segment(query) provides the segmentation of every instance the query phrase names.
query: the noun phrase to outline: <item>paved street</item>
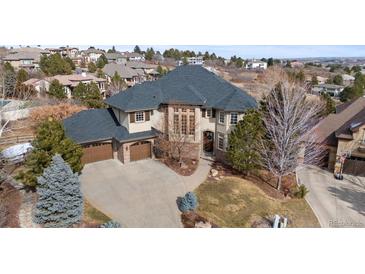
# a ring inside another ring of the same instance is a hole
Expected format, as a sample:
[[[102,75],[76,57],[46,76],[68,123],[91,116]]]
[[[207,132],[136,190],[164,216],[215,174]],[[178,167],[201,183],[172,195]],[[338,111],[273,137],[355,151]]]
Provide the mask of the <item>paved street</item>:
[[[344,175],[344,180],[340,181],[334,179],[333,174],[327,171],[322,170],[317,167],[307,166],[298,170],[297,173],[300,182],[307,186],[310,191],[306,198],[308,202],[311,206],[318,218],[322,227],[365,227],[365,178],[348,175]]]
[[[163,164],[157,161],[149,159],[130,163],[125,165],[121,164],[118,160],[109,160],[87,164],[84,168],[81,177],[82,191],[91,204],[115,220],[121,223],[123,227],[182,227],[180,219],[180,213],[177,208],[176,201],[177,197],[184,195],[186,192],[191,191],[204,181],[210,169],[209,162],[201,159],[198,170],[191,176],[185,177],[177,174]]]

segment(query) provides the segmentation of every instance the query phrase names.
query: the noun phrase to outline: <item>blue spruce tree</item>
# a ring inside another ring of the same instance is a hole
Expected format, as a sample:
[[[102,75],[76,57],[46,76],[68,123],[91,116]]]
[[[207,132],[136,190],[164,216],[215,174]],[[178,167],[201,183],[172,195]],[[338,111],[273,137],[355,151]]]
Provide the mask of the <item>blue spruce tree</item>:
[[[37,178],[38,186],[37,191],[39,196],[35,211],[34,220],[37,224],[42,224],[46,227],[68,227],[81,221],[83,210],[83,197],[80,188],[80,181],[77,173],[73,173],[70,167],[58,153],[52,159],[51,163],[44,171],[42,175]]]
[[[197,198],[195,194],[196,193],[190,192],[189,192],[185,194],[185,198],[190,207],[190,210],[194,211],[197,208],[198,204]]]

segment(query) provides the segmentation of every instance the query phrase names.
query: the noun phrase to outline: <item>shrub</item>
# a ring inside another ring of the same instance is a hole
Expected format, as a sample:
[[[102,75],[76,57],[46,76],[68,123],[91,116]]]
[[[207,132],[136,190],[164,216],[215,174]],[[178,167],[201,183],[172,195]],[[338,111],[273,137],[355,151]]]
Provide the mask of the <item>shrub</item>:
[[[294,194],[294,197],[301,199],[305,198],[305,197],[309,192],[309,191],[306,187],[305,185],[300,185],[297,190]]]
[[[110,221],[101,225],[100,224],[100,228],[121,228],[121,225],[117,222],[113,220]]]
[[[32,144],[34,148],[27,158],[25,164],[25,170],[20,172],[15,178],[21,180],[23,184],[29,187],[36,187],[37,183],[37,177],[42,175],[43,171],[50,163],[54,154],[60,154],[65,161],[70,165],[73,171],[79,173],[83,167],[81,160],[83,153],[81,146],[75,143],[65,135],[64,128],[60,122],[52,120],[48,120],[40,124],[37,129],[37,134],[35,139]]]
[[[87,107],[74,104],[64,103],[60,103],[62,104],[54,105],[49,105],[38,107],[31,111],[30,116],[31,121],[35,124],[36,127],[42,122],[51,118],[56,121],[60,121],[71,116],[76,113],[87,109]]]
[[[82,217],[83,209],[83,197],[80,188],[80,182],[78,174],[73,172],[71,168],[62,158],[58,153],[52,159],[51,163],[44,171],[42,175],[37,178],[38,187],[37,191],[39,196],[36,206],[34,220],[37,224],[42,224],[46,227],[69,227],[74,224],[79,223]]]
[[[187,192],[184,197],[178,197],[177,202],[178,207],[181,212],[194,211],[196,208],[198,204],[196,195],[192,192]]]

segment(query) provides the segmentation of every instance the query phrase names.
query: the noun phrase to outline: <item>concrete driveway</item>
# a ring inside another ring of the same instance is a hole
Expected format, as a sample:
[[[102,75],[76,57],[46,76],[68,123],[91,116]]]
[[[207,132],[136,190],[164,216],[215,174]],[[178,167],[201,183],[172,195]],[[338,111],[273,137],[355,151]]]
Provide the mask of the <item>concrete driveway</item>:
[[[333,174],[317,167],[307,166],[297,170],[297,175],[300,182],[307,186],[310,191],[306,198],[319,220],[322,227],[365,227],[365,178],[348,175],[344,175],[344,180],[340,181],[334,179]]]
[[[124,165],[117,160],[110,160],[102,161],[85,165],[81,177],[81,185],[83,193],[91,204],[115,220],[121,223],[122,227],[182,227],[180,217],[180,213],[177,208],[176,201],[177,197],[184,195],[186,192],[191,191],[204,181],[210,169],[209,163],[205,160],[201,160],[198,170],[191,176],[185,177],[177,174],[163,164],[155,160],[150,159],[134,162]]]

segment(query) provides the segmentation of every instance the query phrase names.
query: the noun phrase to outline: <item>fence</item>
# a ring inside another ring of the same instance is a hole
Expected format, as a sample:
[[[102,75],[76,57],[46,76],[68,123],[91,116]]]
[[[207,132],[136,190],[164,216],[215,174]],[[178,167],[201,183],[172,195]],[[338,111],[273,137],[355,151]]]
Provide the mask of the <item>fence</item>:
[[[13,144],[23,143],[30,142],[34,140],[34,136],[32,135],[25,135],[21,136],[14,136],[4,137],[0,137],[0,145],[4,145]]]

